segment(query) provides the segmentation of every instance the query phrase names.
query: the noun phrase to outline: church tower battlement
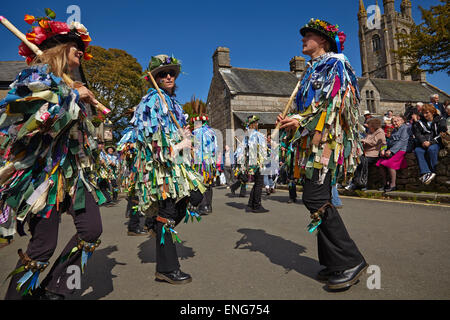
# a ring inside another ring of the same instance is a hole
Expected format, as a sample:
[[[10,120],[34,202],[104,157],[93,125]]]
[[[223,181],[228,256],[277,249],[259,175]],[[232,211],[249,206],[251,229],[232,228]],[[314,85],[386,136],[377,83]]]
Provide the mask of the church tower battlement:
[[[398,33],[410,33],[414,22],[412,15],[412,7],[411,0],[402,0],[400,6],[400,12],[395,11],[395,0],[383,0],[383,6],[384,12],[382,15],[378,5],[378,0],[375,1],[375,5],[370,5],[366,8],[363,0],[359,0],[359,7],[358,16],[360,49],[361,53],[362,76],[368,78],[380,78],[392,80],[420,80],[424,81],[424,72],[422,75],[413,77],[401,73],[407,69],[405,64],[397,62],[394,55],[393,50],[397,50],[399,45],[395,38]]]

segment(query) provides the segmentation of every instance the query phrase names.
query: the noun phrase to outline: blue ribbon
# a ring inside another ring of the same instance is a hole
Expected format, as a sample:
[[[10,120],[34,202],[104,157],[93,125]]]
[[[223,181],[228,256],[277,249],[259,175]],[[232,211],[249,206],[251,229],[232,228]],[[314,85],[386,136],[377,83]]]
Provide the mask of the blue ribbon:
[[[322,220],[320,220],[316,222],[312,221],[307,227],[309,233],[311,233],[315,231],[318,227],[321,224]]]
[[[162,233],[161,238],[160,245],[164,245],[165,230],[165,226],[163,226],[162,229]]]
[[[338,35],[337,36],[336,34],[335,39],[337,45],[337,49],[338,53],[342,53],[340,41]]]

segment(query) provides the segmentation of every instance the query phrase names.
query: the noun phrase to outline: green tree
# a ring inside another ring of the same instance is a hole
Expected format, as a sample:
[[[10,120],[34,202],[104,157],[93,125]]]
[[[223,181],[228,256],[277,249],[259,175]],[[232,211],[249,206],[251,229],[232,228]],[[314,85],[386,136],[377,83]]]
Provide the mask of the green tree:
[[[206,114],[206,103],[199,99],[194,96],[193,96],[190,101],[185,103],[183,107],[184,112],[188,114],[190,118],[193,117],[198,116],[202,114]]]
[[[87,81],[87,85],[101,103],[111,109],[111,113],[106,116],[113,124],[113,130],[117,133],[124,129],[127,123],[131,113],[127,111],[137,105],[140,101],[146,90],[146,84],[144,79],[142,79],[143,72],[142,67],[135,58],[123,50],[117,49],[107,49],[97,46],[90,46],[89,51],[93,56],[93,58],[83,63],[83,70]],[[101,121],[102,117],[97,116],[93,118],[93,123]]]
[[[399,49],[394,51],[399,62],[405,62],[408,67],[405,73],[410,74],[414,74],[423,71],[431,73],[440,71],[444,71],[450,74],[450,63],[449,59],[450,49],[449,43],[450,23],[450,0],[440,0],[441,4],[434,6],[427,10],[419,6],[422,16],[423,23],[413,26],[410,34],[399,33],[396,38],[399,42]]]

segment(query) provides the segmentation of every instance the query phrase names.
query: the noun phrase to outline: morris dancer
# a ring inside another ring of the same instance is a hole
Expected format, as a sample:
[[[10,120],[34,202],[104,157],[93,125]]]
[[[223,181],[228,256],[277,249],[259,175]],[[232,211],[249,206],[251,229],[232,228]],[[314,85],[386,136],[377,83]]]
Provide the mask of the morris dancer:
[[[129,218],[128,227],[128,236],[144,236],[149,234],[140,226],[140,218],[144,214],[138,209],[139,199],[136,194],[135,185],[135,179],[137,172],[133,170],[134,163],[137,151],[135,147],[136,141],[136,131],[131,127],[127,127],[123,132],[123,136],[119,142],[117,150],[120,152],[122,164],[121,169],[123,169],[121,173],[123,177],[122,186],[124,188],[127,195],[127,205],[125,217]]]
[[[309,227],[309,231],[317,230],[319,262],[326,267],[318,273],[318,278],[327,282],[327,286],[330,290],[347,288],[354,285],[367,267],[367,263],[349,235],[337,210],[331,203],[331,186],[335,184],[340,170],[345,176],[351,175],[357,167],[362,151],[358,132],[364,130],[358,123],[360,95],[358,89],[356,76],[349,62],[342,52],[346,35],[335,26],[325,21],[313,19],[299,30],[303,38],[303,53],[312,58],[302,79],[296,100],[298,114],[288,117],[278,116],[282,128],[293,130],[296,156],[294,165],[299,167],[303,183],[303,202],[311,214],[312,221]]]
[[[215,133],[208,124],[208,117],[202,113],[201,115],[190,119],[194,123],[193,138],[193,169],[203,177],[203,182],[206,187],[206,191],[203,195],[203,198],[199,206],[198,211],[199,215],[206,215],[212,212],[212,202],[213,192],[212,185],[216,176],[217,148],[217,138]]]
[[[117,182],[119,170],[120,168],[120,163],[116,154],[116,149],[114,145],[108,145],[106,148],[106,152],[105,156],[107,167],[108,165],[108,170],[109,174],[108,177],[110,188],[112,195],[112,201],[117,201],[118,197],[118,191],[119,191]]]
[[[172,284],[184,284],[192,281],[191,276],[181,271],[174,241],[181,242],[174,228],[184,217],[186,223],[190,218],[200,220],[198,214],[188,211],[187,206],[190,197],[195,196],[196,201],[191,200],[194,206],[198,206],[205,188],[202,183],[203,178],[191,169],[189,157],[179,155],[180,151],[190,153],[191,145],[191,134],[188,127],[180,129],[187,125],[182,108],[175,99],[175,81],[181,71],[181,65],[177,59],[164,55],[153,56],[149,64],[147,79],[157,81],[151,84],[156,88],[150,88],[137,107],[131,120],[131,124],[134,128],[137,139],[136,144],[136,155],[132,170],[136,172],[135,184],[136,194],[139,199],[138,209],[148,215],[154,216],[153,223],[146,223],[147,227],[156,231],[156,280],[168,282]]]
[[[264,184],[263,176],[261,171],[265,164],[267,157],[267,144],[266,137],[258,131],[258,125],[259,117],[255,115],[248,117],[246,126],[248,130],[248,133],[236,151],[236,161],[240,176],[241,175],[254,175],[254,184],[250,194],[246,212],[261,213],[269,212],[264,208],[262,207],[261,202],[262,189]]]
[[[0,182],[1,210],[17,218],[19,235],[24,235],[24,222],[28,223],[31,236],[26,252],[19,249],[20,258],[14,271],[10,274],[11,278],[5,299],[20,299],[33,293],[33,298],[56,300],[73,293],[75,289],[68,288],[67,280],[71,273],[66,272],[67,266],[80,265],[82,270],[95,249],[100,243],[99,238],[102,232],[102,224],[98,205],[104,202],[105,198],[96,185],[94,168],[95,160],[98,155],[94,127],[87,117],[87,107],[98,103],[91,91],[79,83],[73,82],[70,78],[71,73],[80,67],[81,57],[88,57],[86,49],[91,39],[85,27],[78,23],[68,24],[54,20],[56,14],[47,9],[47,18],[35,18],[27,14],[24,20],[30,24],[39,23],[25,37],[44,52],[38,56],[30,49],[33,45],[21,43],[18,53],[25,57],[30,66],[22,71],[11,85],[11,89],[5,99],[0,102],[0,112],[2,116],[2,131],[8,133],[8,142],[5,147],[6,164],[0,169]],[[72,215],[77,232],[69,241],[41,284],[42,290],[36,290],[39,286],[38,275],[47,267],[57,245],[60,216],[66,210]]]

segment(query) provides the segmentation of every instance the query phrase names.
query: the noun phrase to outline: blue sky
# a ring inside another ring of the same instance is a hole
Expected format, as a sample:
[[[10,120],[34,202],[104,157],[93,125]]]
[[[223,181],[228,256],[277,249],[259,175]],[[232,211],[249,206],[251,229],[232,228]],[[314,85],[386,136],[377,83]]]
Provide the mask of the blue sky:
[[[93,40],[91,44],[109,48],[123,49],[136,58],[145,69],[151,56],[163,53],[172,54],[181,60],[183,73],[177,80],[179,102],[188,102],[193,95],[206,101],[212,74],[212,54],[219,45],[230,48],[231,65],[235,67],[264,69],[269,70],[289,70],[289,61],[292,57],[301,55],[301,37],[298,29],[312,17],[324,19],[338,25],[347,35],[344,52],[348,57],[358,76],[362,75],[359,49],[357,15],[360,0],[335,1],[331,0],[299,1],[280,0],[274,1],[240,0],[216,1],[218,0],[150,1],[143,0],[115,1],[82,0],[60,1],[52,0],[34,1],[23,0],[19,2],[3,0],[0,14],[6,17],[19,29],[25,33],[30,27],[22,20],[25,14],[38,16],[43,15],[44,8],[48,7],[55,11],[59,21],[66,21],[70,14],[65,12],[70,5],[77,5],[81,10],[81,21],[88,29]],[[20,41],[2,26],[0,36],[2,43],[0,51],[0,60],[22,60],[16,51]],[[427,76],[428,81],[446,92],[450,92],[449,78],[446,73],[437,73]],[[417,24],[422,21],[418,5],[427,8],[433,5],[439,4],[439,0],[412,0],[413,8],[413,17]],[[366,8],[376,0],[364,0]],[[399,10],[401,0],[396,0],[396,9]]]

